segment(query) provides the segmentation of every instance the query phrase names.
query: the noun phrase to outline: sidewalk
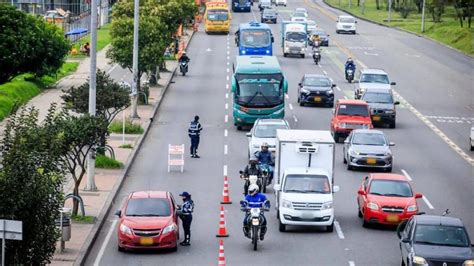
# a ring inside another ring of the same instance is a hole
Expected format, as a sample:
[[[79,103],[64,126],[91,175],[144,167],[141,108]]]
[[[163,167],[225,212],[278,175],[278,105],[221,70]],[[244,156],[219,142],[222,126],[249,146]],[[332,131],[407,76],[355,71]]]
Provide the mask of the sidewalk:
[[[145,129],[145,133],[141,135],[134,135],[128,134],[124,136],[124,141],[122,134],[111,134],[108,144],[114,148],[116,159],[124,164],[124,168],[116,170],[96,169],[95,181],[99,190],[92,192],[82,190],[85,186],[87,178],[85,176],[80,186],[80,194],[84,201],[86,216],[95,216],[95,221],[91,224],[75,222],[72,223],[71,241],[66,242],[66,249],[62,252],[59,251],[59,241],[51,265],[69,265],[80,264],[82,259],[87,255],[89,245],[92,245],[96,235],[105,219],[115,195],[126,175],[129,167],[133,160],[150,125],[150,119],[154,116],[178,65],[176,61],[166,61],[166,67],[171,72],[160,72],[160,78],[157,86],[150,87],[149,105],[138,105],[138,113],[141,119],[134,119],[133,123],[139,123]],[[88,76],[89,60],[84,60],[75,74],[61,81],[58,85],[67,87],[85,82]],[[39,104],[42,106],[49,105],[51,102],[60,101],[61,91],[56,89],[44,93],[34,99],[30,104],[32,105]],[[106,71],[114,67],[106,62],[105,49],[98,54],[98,67]],[[189,42],[193,34],[193,30],[187,30],[181,40],[185,42],[185,47]],[[73,191],[73,180],[66,182],[64,189],[66,195]],[[122,144],[131,144],[133,149],[120,148]],[[72,207],[72,200],[68,200],[64,207]],[[130,107],[124,111],[127,118],[130,114]],[[122,113],[117,115],[116,120],[122,121]],[[47,108],[42,111],[43,117],[46,114]]]

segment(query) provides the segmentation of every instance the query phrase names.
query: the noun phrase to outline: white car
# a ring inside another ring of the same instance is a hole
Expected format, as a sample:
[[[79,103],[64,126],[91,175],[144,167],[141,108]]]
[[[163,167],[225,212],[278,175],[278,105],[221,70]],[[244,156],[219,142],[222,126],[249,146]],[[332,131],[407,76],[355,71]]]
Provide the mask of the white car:
[[[308,11],[304,8],[296,8],[295,10],[295,14],[296,12],[301,13],[305,13],[307,17],[308,13]]]
[[[275,5],[280,6],[278,5],[282,5],[286,7],[287,5],[287,0],[276,0],[275,3]]]
[[[314,30],[316,30],[317,26],[316,22],[312,20],[307,20],[307,32],[309,33],[313,31]]]
[[[249,157],[257,152],[261,150],[261,145],[265,142],[267,142],[269,146],[269,150],[274,154],[276,147],[276,129],[290,129],[289,124],[286,120],[282,119],[258,119],[255,123],[250,132],[246,134],[248,138],[249,142],[248,149],[248,155]]]
[[[342,15],[343,16],[339,16],[337,21],[336,28],[336,33],[346,32],[354,34],[356,34],[356,24],[357,22],[354,17],[350,16]]]
[[[470,132],[470,150],[473,151],[474,151],[474,126],[472,126]]]
[[[307,22],[307,19],[304,17],[292,17],[291,20],[291,22]]]

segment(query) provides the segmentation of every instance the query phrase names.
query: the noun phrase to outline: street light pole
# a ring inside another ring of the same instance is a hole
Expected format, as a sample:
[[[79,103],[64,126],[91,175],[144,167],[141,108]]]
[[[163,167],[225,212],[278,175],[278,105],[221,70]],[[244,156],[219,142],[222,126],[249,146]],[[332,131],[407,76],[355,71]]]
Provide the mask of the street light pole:
[[[138,86],[137,86],[140,81],[138,75],[138,53],[139,49],[138,45],[139,41],[139,0],[134,0],[134,24],[133,47],[133,80],[131,96],[132,96],[132,103],[131,118],[139,118],[137,111],[138,99]]]
[[[425,16],[425,8],[426,0],[423,0],[422,9],[422,17],[421,28],[421,32],[424,32]]]
[[[97,38],[97,0],[91,0],[91,32],[90,55],[90,71],[89,94],[89,113],[92,117],[96,115],[96,86],[97,56],[96,48]],[[92,191],[98,190],[95,183],[95,156],[96,148],[95,146],[88,152],[87,165],[87,182],[85,190]]]
[[[391,21],[391,12],[392,0],[388,0],[388,22],[390,25]]]

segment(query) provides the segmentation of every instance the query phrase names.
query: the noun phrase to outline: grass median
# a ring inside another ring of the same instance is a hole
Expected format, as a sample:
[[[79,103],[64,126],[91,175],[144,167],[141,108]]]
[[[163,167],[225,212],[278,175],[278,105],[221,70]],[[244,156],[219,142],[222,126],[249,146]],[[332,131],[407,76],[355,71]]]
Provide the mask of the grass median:
[[[328,4],[334,7],[342,9],[356,16],[397,28],[403,29],[417,34],[425,36],[440,42],[457,49],[469,55],[474,56],[474,28],[467,28],[467,22],[466,20],[462,29],[460,25],[459,21],[456,17],[455,9],[451,6],[446,6],[445,11],[439,23],[434,23],[432,19],[431,14],[427,7],[425,14],[425,32],[421,33],[421,14],[414,9],[406,18],[402,18],[399,12],[392,9],[391,16],[391,23],[387,22],[388,17],[387,4],[380,0],[380,10],[376,9],[375,1],[365,1],[365,8],[363,15],[361,6],[357,6],[357,0],[352,0],[352,5],[349,9],[349,0],[323,0]]]
[[[80,63],[74,62],[65,62],[63,65],[55,76],[44,76],[40,78],[35,78],[30,74],[24,74],[16,77],[11,81],[4,84],[0,85],[0,121],[1,121],[10,114],[13,109],[24,104],[37,95],[44,89],[52,85],[65,76],[75,71]]]

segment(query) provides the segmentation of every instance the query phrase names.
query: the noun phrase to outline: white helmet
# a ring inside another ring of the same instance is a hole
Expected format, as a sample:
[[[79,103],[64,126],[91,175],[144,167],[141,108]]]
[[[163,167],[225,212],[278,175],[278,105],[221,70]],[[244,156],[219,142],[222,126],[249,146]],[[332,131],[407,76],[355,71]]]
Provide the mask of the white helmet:
[[[258,192],[259,188],[259,186],[255,184],[251,184],[248,189],[248,193],[253,196],[254,195]]]

